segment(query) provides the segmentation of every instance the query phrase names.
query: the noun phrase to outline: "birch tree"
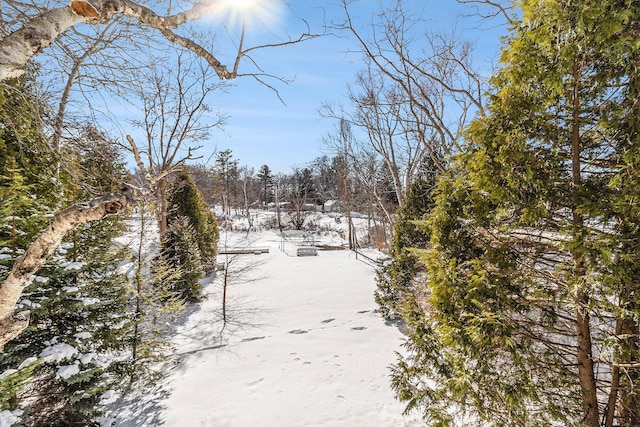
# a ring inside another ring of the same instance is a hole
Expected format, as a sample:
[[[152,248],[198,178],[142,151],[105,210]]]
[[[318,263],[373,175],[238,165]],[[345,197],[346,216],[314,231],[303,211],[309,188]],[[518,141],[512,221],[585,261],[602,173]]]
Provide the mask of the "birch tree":
[[[307,31],[294,38],[290,38],[265,45],[248,47],[244,45],[245,32],[240,33],[235,56],[228,65],[223,64],[203,43],[179,32],[181,27],[215,12],[218,2],[214,0],[192,3],[189,8],[175,13],[171,11],[165,15],[157,13],[152,9],[129,0],[71,0],[69,4],[42,10],[33,15],[24,14],[26,20],[20,25],[2,21],[2,38],[0,42],[0,82],[21,75],[28,61],[46,49],[63,34],[81,24],[104,25],[119,17],[125,17],[148,31],[157,31],[169,42],[186,49],[205,60],[220,80],[230,80],[242,76],[249,76],[265,84],[265,78],[278,78],[260,71],[245,73],[240,72],[241,64],[252,60],[251,55],[258,49],[284,46],[313,38],[318,36]],[[72,206],[56,214],[51,223],[16,262],[8,277],[0,288],[0,346],[18,335],[28,325],[28,311],[14,312],[14,306],[20,295],[28,278],[40,268],[53,253],[67,233],[85,223],[99,220],[133,206],[136,200],[152,188],[142,189],[125,184],[119,192],[96,198],[88,202]],[[146,182],[155,184],[171,171],[164,171]],[[22,3],[12,3],[19,9]]]

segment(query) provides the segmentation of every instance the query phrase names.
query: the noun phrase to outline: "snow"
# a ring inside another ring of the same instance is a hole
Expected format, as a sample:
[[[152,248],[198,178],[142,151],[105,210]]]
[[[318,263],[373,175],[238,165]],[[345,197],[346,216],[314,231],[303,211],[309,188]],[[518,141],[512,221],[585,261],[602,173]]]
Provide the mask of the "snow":
[[[18,370],[22,369],[34,363],[38,360],[36,357],[30,357],[26,359],[18,366]]]
[[[84,262],[70,262],[65,265],[64,264],[64,269],[67,270],[79,270],[83,268],[85,264]]]
[[[74,334],[74,338],[75,338],[78,340],[91,338],[92,336],[92,334],[88,332],[84,331],[86,332],[81,332]]]
[[[71,358],[77,354],[78,350],[72,346],[68,344],[64,343],[57,343],[45,348],[40,354],[39,356],[49,362],[55,362],[60,361]]]
[[[97,354],[93,352],[85,354],[83,354],[79,359],[80,363],[84,365],[85,365],[91,362],[95,359],[97,359]]]
[[[250,279],[229,283],[227,309],[228,323],[224,329],[221,319],[221,276],[207,285],[208,299],[192,308],[176,331],[173,341],[177,350],[170,372],[155,389],[136,392],[109,408],[102,426],[204,426],[227,427],[262,426],[410,426],[423,424],[418,414],[402,415],[404,405],[396,400],[390,386],[390,365],[396,361],[396,352],[402,352],[403,334],[396,325],[386,323],[377,312],[373,295],[375,288],[375,270],[347,250],[320,251],[317,257],[295,257],[297,244],[283,239],[272,230],[253,233],[232,233],[219,239],[230,247],[252,247],[269,248],[269,253],[234,256],[233,262],[255,262]],[[327,233],[322,244],[332,244],[335,234]],[[224,262],[226,258],[220,255],[217,262]]]
[[[109,390],[102,394],[100,398],[99,405],[108,405],[116,402],[117,398],[117,395],[114,390]]]
[[[63,365],[59,366],[57,372],[57,376],[63,378],[63,379],[67,379],[79,373],[80,372],[80,368],[78,364],[76,363],[77,364],[67,365]]]
[[[16,369],[8,369],[6,370],[0,374],[0,380],[1,380],[19,371]]]
[[[4,411],[0,411],[0,426],[4,427],[5,426],[10,426],[19,421],[20,417],[24,412],[21,410],[16,410],[12,411],[6,410],[2,410]]]
[[[111,326],[112,329],[121,329],[125,326],[126,322],[124,320],[120,322]]]

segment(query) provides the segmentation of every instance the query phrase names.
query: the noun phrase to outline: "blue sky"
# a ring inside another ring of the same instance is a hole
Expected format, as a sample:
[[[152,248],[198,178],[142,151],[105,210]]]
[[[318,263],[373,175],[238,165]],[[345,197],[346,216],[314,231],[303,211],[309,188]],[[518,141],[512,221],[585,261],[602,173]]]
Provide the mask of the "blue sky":
[[[322,119],[317,111],[323,103],[346,104],[347,85],[354,81],[356,72],[363,68],[362,55],[354,52],[360,48],[353,38],[342,33],[342,37],[327,36],[291,46],[265,50],[255,57],[266,72],[294,81],[288,84],[272,81],[285,103],[281,102],[272,90],[246,77],[237,79],[227,94],[212,100],[211,104],[228,114],[229,118],[223,131],[215,131],[199,153],[206,158],[215,150],[231,149],[241,165],[257,168],[266,163],[274,172],[290,173],[293,166],[302,166],[319,156],[329,153],[321,140],[334,128],[335,122],[329,119]],[[423,8],[432,30],[449,31],[453,28],[476,45],[478,58],[487,68],[496,61],[499,45],[498,38],[505,28],[488,28],[479,18],[470,16],[474,11],[468,6],[460,5],[454,0],[415,0],[404,3],[411,9]],[[320,31],[324,14],[325,20],[339,20],[343,15],[341,7],[333,0],[292,0],[290,8],[283,8],[276,20],[270,15],[264,25],[256,22],[248,34],[248,44],[254,45],[273,42],[275,37],[284,30],[295,37],[301,29],[301,18],[309,22],[313,31]],[[379,0],[359,0],[352,4],[352,14],[363,28],[380,6]],[[381,4],[393,5],[389,0]]]

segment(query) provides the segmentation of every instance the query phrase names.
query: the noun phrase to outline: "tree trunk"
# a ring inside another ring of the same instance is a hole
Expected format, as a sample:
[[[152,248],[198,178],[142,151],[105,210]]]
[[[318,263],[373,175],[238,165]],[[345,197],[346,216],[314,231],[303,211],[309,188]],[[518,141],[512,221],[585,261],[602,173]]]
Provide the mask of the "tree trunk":
[[[612,369],[612,376],[605,417],[604,427],[613,427],[617,403],[619,394],[620,368],[614,365]],[[622,320],[619,315],[616,321],[616,325],[615,332],[616,336],[620,336],[622,329]],[[614,363],[616,361],[614,357]]]
[[[618,424],[626,426],[640,426],[640,397],[636,389],[640,367],[626,369],[620,379],[619,407]],[[630,365],[636,364],[640,353],[640,329],[637,322],[632,318],[624,318],[622,322],[621,334],[622,340],[621,347],[621,355],[619,363]],[[628,303],[628,308],[630,312],[637,312],[638,306],[635,297],[631,297]]]
[[[223,275],[223,288],[222,305],[222,309],[223,323],[225,326],[227,321],[226,312],[227,289],[228,279],[228,273],[229,267],[228,256],[225,262],[225,267]]]
[[[167,232],[168,225],[167,220],[168,213],[167,188],[167,184],[165,179],[163,179],[158,182],[158,202],[157,213],[159,232],[160,238],[162,242],[165,237]]]
[[[580,292],[576,298],[576,315],[577,337],[578,345],[577,350],[578,372],[579,379],[582,391],[582,399],[585,409],[585,417],[584,422],[586,426],[599,427],[599,418],[597,394],[592,353],[592,348],[590,318],[586,309],[589,299],[585,292]]]
[[[582,286],[586,275],[583,259],[584,253],[580,248],[584,239],[582,232],[584,221],[582,215],[578,212],[579,204],[579,191],[583,184],[581,174],[581,146],[580,123],[580,79],[581,71],[576,59],[573,75],[573,84],[570,96],[572,103],[571,155],[572,173],[572,224],[574,228],[573,239],[578,246],[578,250],[573,250],[572,256],[574,264],[574,273],[577,289],[575,297],[575,306],[577,345],[578,376],[582,391],[582,400],[585,411],[584,425],[595,427],[599,427],[599,413],[592,347],[590,317],[588,311],[589,297]]]
[[[0,81],[10,78],[17,77],[24,72],[24,68],[29,59],[47,47],[64,32],[69,28],[81,22],[86,22],[86,18],[76,15],[69,6],[45,12],[32,19],[29,23],[22,28],[3,38],[0,44]]]

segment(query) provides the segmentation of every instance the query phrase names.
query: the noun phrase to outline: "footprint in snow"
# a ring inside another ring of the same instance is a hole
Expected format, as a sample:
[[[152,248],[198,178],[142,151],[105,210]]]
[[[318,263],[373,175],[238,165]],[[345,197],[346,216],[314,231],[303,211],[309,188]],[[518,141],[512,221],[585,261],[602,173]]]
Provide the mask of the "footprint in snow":
[[[305,334],[309,332],[310,331],[300,329],[297,329],[289,331],[290,334]]]
[[[250,386],[248,387],[254,386],[264,381],[264,378],[260,378],[256,380],[248,383],[245,385]]]
[[[355,330],[363,330],[367,329],[367,328],[363,326],[358,326],[360,327],[353,327],[350,329]]]
[[[248,342],[258,340],[264,339],[266,337],[264,336],[259,336],[257,337],[253,337],[242,339],[241,342]]]
[[[329,323],[335,320],[335,318],[331,318],[329,319],[327,319],[320,322],[322,323]]]

